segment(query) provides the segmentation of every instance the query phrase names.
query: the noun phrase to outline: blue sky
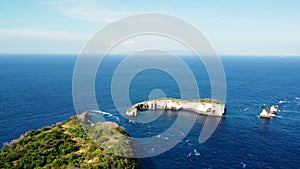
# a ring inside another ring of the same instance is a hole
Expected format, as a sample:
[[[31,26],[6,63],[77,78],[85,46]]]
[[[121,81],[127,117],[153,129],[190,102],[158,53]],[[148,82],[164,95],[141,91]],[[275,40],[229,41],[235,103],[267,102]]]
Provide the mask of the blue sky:
[[[0,1],[0,53],[79,53],[86,41],[97,31],[112,21],[125,16],[145,12],[158,12],[177,16],[195,25],[200,31],[204,33],[213,45],[218,53],[224,55],[300,55],[300,1],[292,0],[283,1],[281,0],[253,0],[249,1],[235,0],[180,1],[130,1],[117,0],[119,1],[77,0],[70,1],[64,0],[18,0],[14,1],[6,0]],[[144,41],[138,39],[129,41],[130,43],[124,44],[120,52],[131,45]],[[149,38],[149,41],[155,41],[155,38]],[[146,42],[141,45],[148,45]],[[164,42],[159,45],[163,46]]]

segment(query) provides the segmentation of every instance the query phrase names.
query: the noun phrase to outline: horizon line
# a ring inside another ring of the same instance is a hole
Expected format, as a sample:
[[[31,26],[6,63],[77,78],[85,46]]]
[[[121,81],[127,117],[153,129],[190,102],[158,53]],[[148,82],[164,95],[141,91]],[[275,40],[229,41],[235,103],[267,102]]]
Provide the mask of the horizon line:
[[[300,57],[300,54],[296,55],[297,54],[217,54],[218,56],[223,57]],[[81,54],[79,53],[0,53],[0,55],[1,57],[5,55],[16,55],[14,56],[21,55],[35,55],[33,56],[40,55],[62,55],[77,56]],[[117,56],[126,55],[131,55],[127,53],[110,53],[107,55],[113,55]],[[195,56],[195,54],[187,53],[188,54],[180,53],[176,55],[179,56]],[[159,56],[161,55],[154,54],[154,56]],[[89,54],[92,55],[99,55],[97,54]]]

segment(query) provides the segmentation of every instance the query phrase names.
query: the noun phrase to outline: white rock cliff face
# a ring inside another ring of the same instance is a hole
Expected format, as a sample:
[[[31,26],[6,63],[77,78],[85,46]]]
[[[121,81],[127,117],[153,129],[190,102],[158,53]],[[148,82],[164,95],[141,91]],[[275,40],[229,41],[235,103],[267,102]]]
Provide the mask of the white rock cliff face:
[[[277,114],[278,112],[278,106],[277,105],[273,105],[272,107],[271,105],[270,112],[273,114]]]
[[[263,118],[270,118],[271,117],[271,113],[268,111],[266,110],[268,109],[263,109],[261,113],[260,112],[260,117]]]
[[[151,110],[153,109],[174,110],[187,110],[195,112],[199,114],[213,115],[218,116],[222,116],[224,115],[226,111],[225,104],[216,100],[205,99],[201,100],[190,100],[170,99],[165,98],[161,99],[151,100],[135,104],[130,108],[127,110],[126,115],[129,116],[137,116],[139,111]]]

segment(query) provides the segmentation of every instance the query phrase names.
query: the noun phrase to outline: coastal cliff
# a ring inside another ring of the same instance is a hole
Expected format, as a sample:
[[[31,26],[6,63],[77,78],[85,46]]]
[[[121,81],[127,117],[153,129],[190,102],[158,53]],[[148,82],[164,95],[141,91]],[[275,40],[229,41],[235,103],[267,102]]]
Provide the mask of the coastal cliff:
[[[128,140],[128,133],[117,124],[112,122],[103,122],[93,123],[90,118],[89,113],[84,113],[77,117],[73,115],[70,119],[52,126],[48,126],[38,130],[28,131],[18,139],[6,144],[0,151],[0,168],[65,168],[139,168],[136,159],[122,156],[122,152],[130,153],[134,153],[133,147],[131,147],[130,140]],[[94,132],[89,135],[85,134],[87,129]]]
[[[226,109],[225,104],[219,101],[210,99],[190,100],[186,100],[170,98],[162,98],[160,99],[150,100],[135,104],[126,111],[126,115],[129,116],[137,116],[139,111],[151,110],[155,109],[170,110],[186,110],[195,112],[199,114],[221,116],[225,115]]]

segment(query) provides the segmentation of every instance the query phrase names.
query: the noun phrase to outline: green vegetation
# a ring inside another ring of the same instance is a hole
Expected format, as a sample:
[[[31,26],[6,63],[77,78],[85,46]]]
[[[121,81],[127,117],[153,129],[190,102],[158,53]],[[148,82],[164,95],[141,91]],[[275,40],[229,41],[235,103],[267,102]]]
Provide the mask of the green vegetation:
[[[190,100],[193,102],[197,102],[206,103],[210,103],[221,104],[225,104],[217,100],[211,99],[200,99],[198,100]]]
[[[39,130],[33,131],[29,131],[8,146],[4,146],[0,151],[0,168],[138,168],[138,164],[134,158],[127,158],[122,156],[125,153],[129,154],[133,157],[134,153],[129,141],[127,132],[113,123],[96,123],[95,125],[82,127],[77,117],[72,117],[63,123],[59,123],[50,127],[45,127]],[[93,139],[96,139],[96,143],[88,137],[84,129],[89,130]]]
[[[268,113],[270,113],[270,109],[267,107],[265,107],[264,110]]]

